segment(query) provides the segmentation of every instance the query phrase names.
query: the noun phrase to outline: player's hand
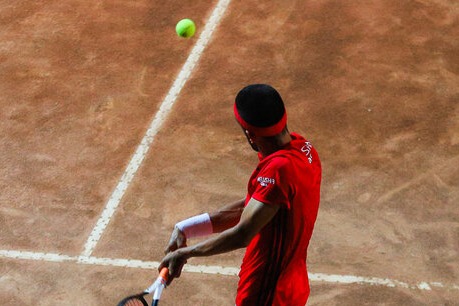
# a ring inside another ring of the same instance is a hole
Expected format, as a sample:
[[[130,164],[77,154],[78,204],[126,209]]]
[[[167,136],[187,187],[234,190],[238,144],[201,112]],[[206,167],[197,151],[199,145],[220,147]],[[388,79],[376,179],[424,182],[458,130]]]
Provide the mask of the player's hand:
[[[162,260],[158,268],[158,272],[162,270],[162,268],[167,267],[169,270],[169,277],[167,283],[168,286],[171,283],[174,278],[179,278],[181,274],[183,267],[186,263],[188,257],[186,252],[184,251],[187,249],[178,249],[178,250],[171,252],[168,253]]]
[[[186,247],[186,237],[184,233],[179,229],[175,227],[171,235],[169,243],[164,252],[167,254],[176,250],[180,248]]]

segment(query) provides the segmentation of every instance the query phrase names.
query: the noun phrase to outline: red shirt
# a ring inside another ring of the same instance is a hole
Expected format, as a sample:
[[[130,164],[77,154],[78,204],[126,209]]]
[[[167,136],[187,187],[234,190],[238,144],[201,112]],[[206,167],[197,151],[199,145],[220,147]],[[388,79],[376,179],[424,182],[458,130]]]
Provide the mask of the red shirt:
[[[291,133],[293,140],[282,149],[260,160],[248,183],[248,192],[245,204],[246,206],[251,197],[267,205],[278,205],[280,208],[275,216],[253,239],[247,247],[239,275],[240,279],[238,286],[236,301],[236,306],[273,305],[304,306],[310,293],[306,264],[307,250],[318,211],[320,196],[321,174],[321,164],[317,153],[310,143],[298,134]]]

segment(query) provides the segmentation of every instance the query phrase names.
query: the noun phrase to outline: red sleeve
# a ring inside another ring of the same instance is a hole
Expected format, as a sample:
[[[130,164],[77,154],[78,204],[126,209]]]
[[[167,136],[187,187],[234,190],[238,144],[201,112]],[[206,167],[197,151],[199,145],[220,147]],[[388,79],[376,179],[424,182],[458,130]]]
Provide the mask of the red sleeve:
[[[253,198],[266,204],[278,205],[288,208],[290,207],[289,197],[290,193],[288,169],[289,161],[283,157],[276,157],[265,166],[258,174],[255,181],[257,181],[255,190],[252,195]]]

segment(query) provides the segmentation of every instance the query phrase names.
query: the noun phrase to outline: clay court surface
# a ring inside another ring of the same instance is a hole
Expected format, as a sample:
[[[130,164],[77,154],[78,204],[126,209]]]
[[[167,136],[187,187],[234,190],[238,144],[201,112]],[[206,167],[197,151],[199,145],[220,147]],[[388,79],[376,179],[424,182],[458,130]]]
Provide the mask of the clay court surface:
[[[113,305],[125,295],[144,289],[157,275],[155,264],[160,260],[174,224],[183,218],[212,210],[245,195],[246,182],[257,161],[233,117],[232,106],[237,91],[249,83],[270,83],[282,93],[289,113],[289,128],[306,136],[319,151],[324,169],[321,206],[308,256],[312,290],[308,305],[459,305],[459,5],[456,0],[306,1],[198,1],[108,0],[6,0],[0,1],[0,227],[0,305]],[[162,305],[233,305],[242,250],[206,259],[190,259],[188,269],[164,292]],[[124,181],[129,164],[167,95],[175,92],[172,104],[131,179]],[[218,6],[224,7],[208,40],[180,90],[172,87]],[[175,23],[182,18],[194,18],[198,29],[192,40],[176,37]],[[122,195],[114,210],[93,241],[94,232],[113,196]],[[120,193],[120,183],[127,183]]]

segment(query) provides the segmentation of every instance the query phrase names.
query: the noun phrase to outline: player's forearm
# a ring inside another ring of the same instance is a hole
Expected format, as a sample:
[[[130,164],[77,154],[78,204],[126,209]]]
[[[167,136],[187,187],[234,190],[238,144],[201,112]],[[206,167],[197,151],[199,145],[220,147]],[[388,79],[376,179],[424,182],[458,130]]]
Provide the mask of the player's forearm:
[[[184,236],[183,242],[186,242],[186,239],[204,236],[207,236],[213,233],[218,233],[232,227],[238,223],[244,207],[244,200],[239,200],[223,207],[212,214],[206,213],[200,214],[178,222],[175,226]],[[168,249],[172,250],[177,248],[175,246],[178,241],[175,240],[180,237],[175,231],[172,234]]]
[[[207,256],[228,252],[240,248],[246,247],[257,233],[276,215],[279,209],[279,205],[268,205],[255,199],[251,198],[247,206],[243,210],[238,224],[233,227],[210,239],[204,241],[194,246],[192,246],[187,250],[190,257]]]
[[[236,226],[225,231],[216,236],[184,249],[183,250],[185,253],[187,258],[194,257],[199,257],[215,255],[224,253],[232,251],[237,249],[246,247],[250,241],[247,237],[253,237],[242,227],[238,227]]]
[[[244,203],[245,199],[241,199],[225,206],[214,212],[209,214],[211,220],[214,233],[219,233],[224,231],[235,226],[239,222],[242,212],[244,208]]]

